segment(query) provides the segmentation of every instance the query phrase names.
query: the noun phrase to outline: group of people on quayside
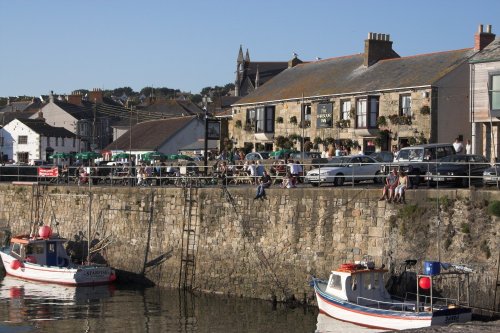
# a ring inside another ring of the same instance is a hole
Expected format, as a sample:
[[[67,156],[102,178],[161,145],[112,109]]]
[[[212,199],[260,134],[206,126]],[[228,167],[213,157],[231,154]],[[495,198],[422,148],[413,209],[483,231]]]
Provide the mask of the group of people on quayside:
[[[405,198],[405,191],[409,184],[408,175],[401,169],[398,174],[397,168],[393,168],[392,170],[386,178],[384,187],[382,195],[379,201],[387,200],[387,202],[402,203],[406,203]]]

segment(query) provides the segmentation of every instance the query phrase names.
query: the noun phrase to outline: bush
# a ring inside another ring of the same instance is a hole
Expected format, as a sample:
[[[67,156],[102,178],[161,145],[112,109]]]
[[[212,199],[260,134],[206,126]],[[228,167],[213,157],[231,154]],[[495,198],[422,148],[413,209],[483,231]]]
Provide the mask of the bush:
[[[487,210],[490,215],[494,215],[495,216],[500,217],[500,201],[495,200],[495,201],[490,202],[490,203],[488,206]]]

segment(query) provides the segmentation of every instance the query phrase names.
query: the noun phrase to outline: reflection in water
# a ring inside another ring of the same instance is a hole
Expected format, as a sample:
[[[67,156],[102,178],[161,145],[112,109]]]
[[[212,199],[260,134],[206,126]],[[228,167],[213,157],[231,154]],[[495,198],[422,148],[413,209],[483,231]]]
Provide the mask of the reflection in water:
[[[363,327],[349,323],[338,320],[328,316],[320,312],[317,317],[317,322],[316,329],[315,333],[347,333],[370,332],[384,332],[383,330],[377,329],[372,329]]]
[[[274,309],[271,302],[213,295],[185,293],[175,290],[157,288],[139,289],[130,285],[116,285],[115,291],[108,286],[94,287],[68,287],[28,282],[6,277],[0,283],[0,332],[72,332],[181,332],[271,332],[310,333],[314,332],[317,324],[317,310],[312,307],[302,307],[290,308],[279,304]]]

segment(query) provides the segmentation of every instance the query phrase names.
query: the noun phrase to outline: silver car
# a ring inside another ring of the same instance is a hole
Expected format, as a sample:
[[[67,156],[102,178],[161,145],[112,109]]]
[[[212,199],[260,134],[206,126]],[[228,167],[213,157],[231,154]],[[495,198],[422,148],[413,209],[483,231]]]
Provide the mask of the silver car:
[[[332,183],[337,186],[341,186],[346,182],[358,182],[364,180],[372,180],[376,183],[383,183],[384,177],[380,170],[380,162],[368,156],[360,155],[354,155],[352,156],[344,156],[334,157],[326,164],[318,168],[308,171],[304,182],[309,183],[313,186],[318,186],[323,183]]]

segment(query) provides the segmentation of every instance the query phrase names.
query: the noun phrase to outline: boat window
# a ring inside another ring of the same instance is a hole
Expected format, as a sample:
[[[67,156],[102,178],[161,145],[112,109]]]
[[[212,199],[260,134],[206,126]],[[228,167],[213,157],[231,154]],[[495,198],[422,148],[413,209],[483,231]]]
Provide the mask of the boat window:
[[[20,255],[20,244],[16,243],[14,243],[12,247],[12,253],[14,253],[18,255]]]
[[[26,255],[30,255],[34,253],[33,251],[33,247],[32,244],[28,244],[26,247]]]
[[[358,276],[354,275],[353,274],[352,279],[351,289],[354,291],[357,289],[357,277]]]
[[[364,289],[368,290],[372,289],[371,278],[371,276],[370,275],[366,275],[364,276],[363,277],[363,281]]]
[[[55,243],[49,243],[48,246],[48,253],[54,253],[56,252]]]
[[[42,244],[33,244],[33,254],[42,254],[44,253],[44,249]]]
[[[334,289],[336,289],[341,290],[342,288],[341,280],[341,276],[333,274],[332,275],[329,286],[330,287]]]
[[[380,274],[374,274],[373,277],[374,279],[372,288],[375,289],[377,289],[379,286],[380,280],[379,282]]]

